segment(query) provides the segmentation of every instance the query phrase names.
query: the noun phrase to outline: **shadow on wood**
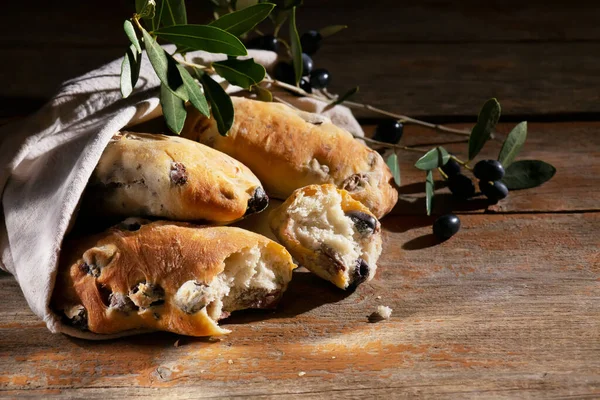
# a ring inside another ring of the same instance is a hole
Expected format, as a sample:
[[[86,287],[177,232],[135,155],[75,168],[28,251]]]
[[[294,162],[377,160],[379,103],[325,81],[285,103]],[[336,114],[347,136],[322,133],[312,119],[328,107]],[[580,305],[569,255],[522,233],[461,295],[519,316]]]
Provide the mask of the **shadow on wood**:
[[[345,291],[336,287],[331,283],[303,269],[294,271],[292,279],[276,310],[245,310],[238,313],[234,313],[228,318],[221,323],[221,325],[234,324],[241,324],[272,319],[287,318],[294,317],[326,304],[339,302],[352,294],[352,291]]]

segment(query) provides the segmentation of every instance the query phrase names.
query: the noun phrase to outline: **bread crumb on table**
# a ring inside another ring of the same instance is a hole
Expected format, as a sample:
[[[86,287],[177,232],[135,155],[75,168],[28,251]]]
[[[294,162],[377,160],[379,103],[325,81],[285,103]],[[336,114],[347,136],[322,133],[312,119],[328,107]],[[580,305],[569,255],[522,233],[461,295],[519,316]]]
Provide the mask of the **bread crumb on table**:
[[[303,371],[302,371],[298,373],[298,376],[302,377],[303,376],[307,373]]]
[[[372,313],[369,317],[369,321],[372,322],[378,322],[384,320],[389,320],[391,316],[393,310],[389,307],[387,306],[379,305],[376,310],[376,311]]]
[[[229,363],[227,364],[231,364],[230,365],[234,363],[233,360],[231,360],[231,359],[227,361]]]

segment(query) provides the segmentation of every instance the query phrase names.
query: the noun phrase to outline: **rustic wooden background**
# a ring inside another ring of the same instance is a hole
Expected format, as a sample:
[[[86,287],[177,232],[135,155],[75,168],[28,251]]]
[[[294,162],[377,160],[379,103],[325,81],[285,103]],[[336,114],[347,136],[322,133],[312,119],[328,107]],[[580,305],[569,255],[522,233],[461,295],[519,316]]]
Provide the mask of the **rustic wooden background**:
[[[595,2],[504,1],[499,5],[478,1],[382,1],[360,2],[306,0],[298,16],[301,30],[339,23],[349,24],[350,29],[328,40],[314,61],[332,72],[334,91],[361,85],[357,100],[428,120],[469,127],[484,100],[494,95],[501,100],[504,115],[498,133],[507,134],[516,121],[528,120],[530,134],[521,158],[541,158],[559,169],[553,180],[539,188],[516,192],[494,207],[478,200],[456,205],[445,188],[439,191],[435,211],[439,213],[452,209],[460,215],[463,227],[457,236],[440,245],[430,235],[432,219],[423,216],[423,176],[411,167],[417,156],[402,152],[403,183],[399,205],[384,221],[385,243],[377,277],[349,296],[304,271],[298,270],[278,312],[244,312],[225,322],[234,333],[219,340],[197,339],[161,333],[101,342],[89,342],[49,333],[42,322],[30,312],[13,277],[0,272],[0,397],[80,397],[104,399],[147,396],[187,398],[228,396],[251,397],[313,397],[560,398],[600,398],[600,78],[600,6]],[[0,118],[4,121],[30,114],[58,88],[61,82],[120,56],[127,43],[121,31],[122,19],[132,12],[127,1],[96,3],[68,0],[59,2],[13,2],[3,6],[0,28]],[[453,137],[411,127],[406,130],[404,144],[420,147],[442,142],[451,151],[462,154],[466,146]],[[391,321],[370,324],[366,317],[381,303],[394,309]],[[203,14],[198,2],[190,1],[190,21]],[[491,142],[481,156],[497,154],[500,142]]]

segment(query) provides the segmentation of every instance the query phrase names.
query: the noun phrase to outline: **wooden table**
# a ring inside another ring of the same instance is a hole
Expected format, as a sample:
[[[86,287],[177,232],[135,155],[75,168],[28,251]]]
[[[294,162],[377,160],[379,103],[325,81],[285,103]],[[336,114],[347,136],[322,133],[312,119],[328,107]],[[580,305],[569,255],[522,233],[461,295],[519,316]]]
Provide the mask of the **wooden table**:
[[[395,397],[476,398],[600,398],[600,73],[600,30],[597,25],[600,9],[596,4],[552,4],[509,0],[496,7],[477,2],[424,1],[402,6],[391,0],[344,7],[342,0],[321,3],[308,0],[300,13],[300,30],[335,23],[347,23],[352,28],[328,41],[314,61],[332,71],[338,92],[360,83],[359,100],[413,116],[469,128],[485,98],[498,96],[505,112],[497,132],[503,137],[517,121],[530,120],[528,141],[520,157],[542,159],[555,165],[558,171],[551,181],[536,189],[511,192],[507,199],[492,207],[481,201],[455,203],[444,188],[437,193],[435,213],[452,209],[460,215],[463,228],[453,239],[437,245],[430,234],[432,219],[424,216],[423,174],[411,167],[418,155],[401,152],[403,183],[399,205],[384,221],[384,250],[376,278],[350,295],[304,271],[297,271],[277,312],[242,312],[224,322],[234,333],[219,339],[199,339],[159,333],[102,342],[90,342],[52,334],[29,309],[13,277],[0,273],[0,397],[80,397],[104,399],[149,396],[176,398],[215,397],[338,397],[342,398]],[[60,82],[119,56],[126,43],[120,29],[123,17],[131,13],[126,4],[92,8],[71,0],[60,10],[48,4],[34,11],[40,18],[31,18],[25,5],[11,3],[0,27],[0,51],[5,61],[0,76],[1,115],[5,119],[25,115],[48,98]],[[410,126],[405,133],[404,144],[426,148],[441,142],[449,150],[463,155],[467,146],[453,137]],[[392,320],[369,324],[367,316],[380,304],[393,308]],[[491,141],[481,156],[495,157],[501,142]]]

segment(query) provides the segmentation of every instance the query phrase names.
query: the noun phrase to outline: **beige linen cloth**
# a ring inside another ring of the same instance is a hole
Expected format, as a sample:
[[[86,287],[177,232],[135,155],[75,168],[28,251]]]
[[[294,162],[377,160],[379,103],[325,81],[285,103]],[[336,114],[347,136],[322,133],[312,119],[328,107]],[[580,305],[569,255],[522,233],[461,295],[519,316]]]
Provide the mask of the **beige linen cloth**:
[[[73,219],[78,202],[91,175],[104,149],[113,135],[124,127],[131,126],[160,115],[159,82],[145,53],[140,74],[134,93],[124,100],[119,91],[120,60],[116,60],[98,69],[64,83],[59,92],[38,112],[24,120],[0,127],[0,186],[2,190],[2,223],[0,227],[0,267],[15,276],[32,311],[46,322],[48,329],[54,333],[61,332],[82,338],[97,339],[110,337],[80,331],[61,323],[61,318],[50,310],[49,303],[54,284],[62,241]],[[356,134],[362,134],[362,130],[350,111],[346,107],[337,106],[324,113],[335,123]],[[321,112],[327,104],[313,99],[296,97],[286,92],[277,92],[279,97],[301,109],[313,112]],[[276,53],[251,49],[250,55],[269,70],[277,60]],[[188,53],[191,59],[218,60],[225,57],[201,52]],[[226,91],[233,93],[241,89],[229,85]],[[173,46],[164,46],[167,51],[172,52]]]

